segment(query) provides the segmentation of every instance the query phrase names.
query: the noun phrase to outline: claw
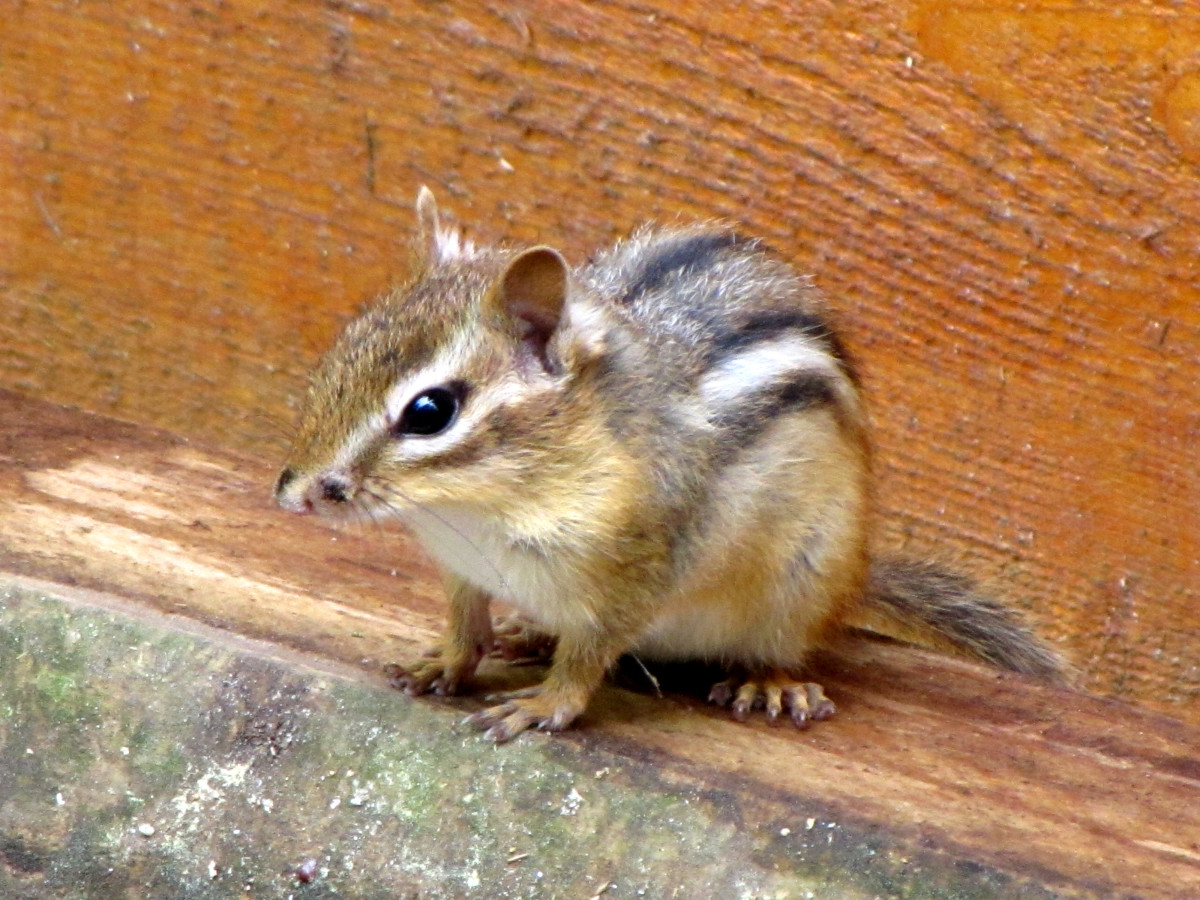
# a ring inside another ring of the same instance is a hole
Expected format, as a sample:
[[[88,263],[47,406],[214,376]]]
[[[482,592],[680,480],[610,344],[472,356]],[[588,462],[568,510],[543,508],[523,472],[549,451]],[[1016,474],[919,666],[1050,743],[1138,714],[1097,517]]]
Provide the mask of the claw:
[[[583,710],[581,706],[555,699],[540,687],[536,687],[501,695],[496,699],[507,698],[501,703],[469,715],[463,720],[464,724],[484,732],[483,738],[498,743],[507,742],[522,732],[531,728],[551,732],[563,730],[571,724]]]
[[[712,687],[708,696],[708,701],[722,707],[727,706],[733,697],[734,693],[734,687],[732,679],[716,683]]]
[[[384,666],[384,673],[392,687],[410,696],[416,696],[432,692],[440,697],[457,694],[461,686],[474,673],[478,660],[454,664],[445,660],[440,650],[427,652],[421,661],[406,667],[394,663]]]
[[[835,713],[836,707],[825,695],[819,684],[799,681],[783,670],[775,669],[762,676],[735,676],[713,685],[708,700],[722,707],[729,706],[733,718],[740,722],[746,721],[754,709],[763,709],[767,722],[777,724],[786,712],[797,729],[807,729],[812,722],[825,721]]]

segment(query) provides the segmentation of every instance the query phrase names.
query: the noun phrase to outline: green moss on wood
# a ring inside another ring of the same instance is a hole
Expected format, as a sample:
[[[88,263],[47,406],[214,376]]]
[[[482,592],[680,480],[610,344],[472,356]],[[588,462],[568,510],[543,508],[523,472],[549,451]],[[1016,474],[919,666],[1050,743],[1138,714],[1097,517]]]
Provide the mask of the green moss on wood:
[[[155,897],[206,900],[241,898],[588,898],[611,882],[603,897],[840,898],[962,898],[1047,896],[985,870],[964,871],[932,857],[906,855],[876,835],[824,820],[801,826],[795,798],[750,803],[735,790],[665,778],[653,763],[598,748],[579,734],[555,738],[532,734],[498,749],[458,725],[462,707],[422,700],[262,656],[229,642],[11,587],[0,590],[0,724],[0,897]],[[302,884],[295,870],[308,857],[317,863],[316,878]]]

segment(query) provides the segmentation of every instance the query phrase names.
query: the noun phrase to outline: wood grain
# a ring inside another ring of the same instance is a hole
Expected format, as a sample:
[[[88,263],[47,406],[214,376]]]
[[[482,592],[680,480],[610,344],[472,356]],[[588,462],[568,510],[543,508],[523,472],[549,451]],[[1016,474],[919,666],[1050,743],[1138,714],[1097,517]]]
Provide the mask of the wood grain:
[[[703,701],[704,683],[665,698],[606,687],[577,730],[561,737],[650,791],[665,789],[711,798],[730,791],[744,827],[758,834],[815,816],[825,833],[834,828],[921,869],[932,854],[952,870],[1000,872],[1006,889],[986,896],[1045,896],[1020,887],[1032,884],[1061,896],[1191,898],[1200,890],[1200,728],[1131,705],[1040,685],[920,651],[863,641],[819,662],[820,677],[840,707],[836,718],[804,732],[758,722],[740,725]],[[166,434],[62,409],[0,391],[0,573],[72,584],[337,661],[367,680],[381,681],[380,662],[410,656],[431,636],[442,605],[432,573],[415,561],[413,545],[401,534],[353,534],[272,510],[260,485],[269,477],[261,462],[243,455],[192,445]],[[498,683],[494,666],[484,676]]]
[[[716,9],[701,3],[530,3],[232,2],[78,4],[53,1],[7,5],[0,35],[0,385],[177,432],[275,460],[308,366],[356,304],[405,274],[414,187],[427,181],[476,237],[552,241],[575,259],[646,218],[727,216],[768,239],[835,297],[865,376],[877,431],[882,541],[961,560],[1026,609],[1078,665],[1083,685],[1200,722],[1200,518],[1196,447],[1200,432],[1200,196],[1195,189],[1200,150],[1200,12],[1167,0],[948,2],[762,2]]]

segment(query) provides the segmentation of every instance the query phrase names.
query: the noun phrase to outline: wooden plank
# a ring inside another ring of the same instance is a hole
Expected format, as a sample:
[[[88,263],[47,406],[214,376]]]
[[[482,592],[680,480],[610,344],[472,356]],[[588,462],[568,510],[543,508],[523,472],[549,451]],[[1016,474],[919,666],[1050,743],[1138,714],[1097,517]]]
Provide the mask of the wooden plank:
[[[688,785],[698,791],[729,791],[754,829],[770,825],[781,808],[816,809],[869,842],[873,834],[896,854],[933,852],[1069,896],[1183,898],[1200,892],[1200,728],[1129,705],[1039,685],[915,650],[863,640],[818,663],[819,674],[840,707],[836,719],[805,732],[758,723],[739,725],[702,701],[703,685],[663,698],[606,687],[577,732],[563,739],[609,755],[623,772],[643,771],[657,783]],[[270,472],[252,457],[204,447],[143,427],[124,424],[0,392],[0,571],[103,591],[167,612],[318,654],[379,683],[381,662],[411,656],[436,628],[442,606],[431,574],[402,533],[337,531],[269,508]]]
[[[982,575],[995,577],[1079,665],[1086,686],[1199,721],[1200,470],[1193,463],[1200,426],[1200,195],[1195,191],[1200,13],[1168,0],[940,2],[765,2],[720,12],[701,2],[469,4],[167,2],[83,4],[52,0],[7,9],[0,38],[3,165],[0,172],[0,384],[275,459],[308,366],[355,303],[403,275],[415,185],[429,181],[477,236],[552,241],[576,258],[647,217],[729,216],[774,243],[836,298],[865,373],[876,424],[883,540],[960,557]]]

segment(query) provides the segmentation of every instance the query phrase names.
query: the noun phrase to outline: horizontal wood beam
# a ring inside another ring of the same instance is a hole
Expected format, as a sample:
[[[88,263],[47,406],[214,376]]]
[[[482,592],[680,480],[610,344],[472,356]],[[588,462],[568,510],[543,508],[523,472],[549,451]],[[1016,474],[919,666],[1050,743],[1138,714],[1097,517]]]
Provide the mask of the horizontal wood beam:
[[[265,643],[223,650],[286,658],[285,665],[324,668],[373,697],[410,724],[405,740],[438,747],[448,770],[487,772],[511,759],[510,785],[534,778],[528,748],[568,761],[584,797],[614,771],[634,789],[660,796],[701,798],[708,829],[679,837],[698,858],[722,847],[729,828],[746,834],[738,853],[707,872],[762,874],[814,862],[846,896],[874,896],[868,883],[920,886],[911,896],[931,896],[938,885],[956,896],[1027,897],[1034,890],[1093,897],[1189,898],[1200,894],[1200,728],[1119,702],[1056,689],[904,647],[864,639],[818,661],[819,674],[840,707],[836,717],[807,731],[733,722],[703,701],[701,684],[660,696],[607,686],[575,732],[555,737],[531,735],[494,752],[472,734],[453,732],[454,722],[478,701],[435,702],[381,694],[383,662],[411,656],[438,628],[442,606],[431,570],[403,533],[327,529],[321,523],[280,514],[268,502],[272,473],[257,459],[194,444],[160,432],[0,392],[0,579],[30,595],[32,580],[68,604],[68,617],[106,606],[153,629],[180,627],[218,649],[224,633]],[[199,667],[194,685],[180,669],[159,690],[201,691],[207,670]],[[137,705],[138,689],[115,675],[103,683]],[[17,629],[9,592],[0,628]],[[587,827],[614,827],[615,804]],[[496,684],[513,677],[490,663],[484,677]],[[271,784],[303,804],[303,787]],[[689,687],[687,670],[665,672]],[[17,827],[0,815],[0,835]],[[434,853],[419,842],[405,852]],[[24,751],[7,741],[5,755]]]

